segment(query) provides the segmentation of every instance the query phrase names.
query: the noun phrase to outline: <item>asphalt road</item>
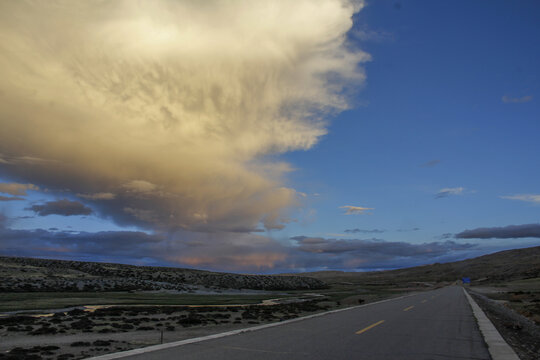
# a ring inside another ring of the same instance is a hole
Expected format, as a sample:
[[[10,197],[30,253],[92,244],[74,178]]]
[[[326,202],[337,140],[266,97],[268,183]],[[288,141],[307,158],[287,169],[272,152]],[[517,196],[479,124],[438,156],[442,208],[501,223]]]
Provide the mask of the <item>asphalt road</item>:
[[[259,330],[180,346],[128,357],[127,359],[162,359],[201,360],[232,359],[236,360],[273,359],[367,359],[371,360],[386,359],[412,360],[461,359],[491,359],[470,307],[460,287],[453,286],[399,299]]]

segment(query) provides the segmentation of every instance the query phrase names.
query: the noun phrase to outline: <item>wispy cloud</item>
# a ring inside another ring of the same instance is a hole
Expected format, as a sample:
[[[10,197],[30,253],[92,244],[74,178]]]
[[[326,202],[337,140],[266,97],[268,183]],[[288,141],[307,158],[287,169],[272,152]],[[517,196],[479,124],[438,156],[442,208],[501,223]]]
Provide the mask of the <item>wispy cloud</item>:
[[[536,204],[540,204],[540,194],[518,194],[516,195],[501,196],[499,197],[503,199],[516,200],[528,202],[531,202]]]
[[[369,208],[358,206],[346,205],[344,206],[339,207],[345,209],[346,209],[345,215],[359,215],[363,214],[367,211],[372,210],[374,210],[374,208]]]
[[[0,194],[0,201],[14,201],[25,200],[25,198],[15,196],[11,197],[7,196],[1,196]]]
[[[498,238],[502,239],[517,238],[527,238],[529,237],[540,238],[540,224],[525,224],[523,225],[511,225],[503,227],[494,227],[480,228],[464,231],[455,235],[456,238],[467,239],[472,239],[476,238],[481,239]]]
[[[457,187],[453,188],[444,188],[440,190],[435,194],[435,198],[442,198],[447,197],[453,195],[462,195],[465,189],[466,188],[460,187]]]
[[[46,202],[43,204],[32,205],[28,210],[34,211],[37,215],[41,216],[56,215],[68,216],[81,215],[89,215],[93,213],[92,209],[79,202],[75,201],[71,201],[67,199],[61,199],[63,200],[52,201]]]
[[[433,167],[437,165],[442,161],[438,159],[434,159],[434,160],[429,161],[420,165],[422,167]]]
[[[521,97],[513,97],[505,95],[502,98],[502,102],[505,103],[525,103],[531,101],[533,98],[533,96],[529,95]]]
[[[391,32],[384,30],[380,30],[369,29],[366,25],[361,28],[355,29],[350,35],[361,41],[378,42],[376,43],[386,42],[390,42],[395,40],[395,35]]]
[[[421,230],[420,228],[416,227],[412,228],[402,228],[395,230],[398,232],[412,232]]]
[[[449,239],[454,237],[454,234],[452,233],[445,233],[441,235],[437,238],[444,240]]]
[[[348,229],[344,230],[344,232],[349,234],[362,233],[381,233],[385,232],[385,230],[373,229],[363,229],[355,228],[353,229]]]

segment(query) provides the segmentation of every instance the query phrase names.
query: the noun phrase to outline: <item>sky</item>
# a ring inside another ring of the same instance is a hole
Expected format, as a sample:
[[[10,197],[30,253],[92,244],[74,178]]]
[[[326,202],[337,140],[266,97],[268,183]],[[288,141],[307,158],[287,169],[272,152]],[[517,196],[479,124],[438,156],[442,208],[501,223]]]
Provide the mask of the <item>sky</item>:
[[[344,0],[254,1],[204,1],[159,0],[74,2],[65,0],[35,1],[1,1],[0,7],[0,255],[184,267],[246,273],[274,273],[328,270],[363,271],[390,269],[465,259],[502,250],[540,245],[540,67],[540,4],[536,1],[348,1]]]

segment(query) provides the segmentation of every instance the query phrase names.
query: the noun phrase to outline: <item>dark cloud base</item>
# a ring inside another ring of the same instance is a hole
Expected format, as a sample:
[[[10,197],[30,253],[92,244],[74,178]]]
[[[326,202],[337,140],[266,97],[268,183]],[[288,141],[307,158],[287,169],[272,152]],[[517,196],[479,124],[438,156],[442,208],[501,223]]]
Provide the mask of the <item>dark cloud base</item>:
[[[227,236],[219,235],[219,241],[206,234],[185,232],[174,234],[151,234],[135,231],[74,232],[55,229],[18,230],[7,228],[8,219],[3,217],[0,222],[0,254],[12,256],[22,256],[93,261],[106,261],[122,263],[188,267],[219,271],[271,273],[322,270],[362,270],[387,269],[413,266],[440,261],[445,258],[464,258],[470,250],[474,250],[475,245],[466,243],[462,244],[452,241],[412,244],[404,242],[389,242],[379,239],[331,239],[300,236],[292,238],[291,244],[285,244],[261,235],[231,233]],[[238,238],[244,236],[249,238]]]
[[[540,238],[540,224],[524,224],[522,225],[511,225],[503,227],[490,227],[473,229],[464,231],[455,235],[455,238],[464,239],[485,239],[496,238],[500,239],[523,238]]]
[[[15,196],[10,197],[8,196],[4,196],[0,195],[0,201],[17,201],[24,200],[26,199],[21,197]]]
[[[359,233],[383,233],[386,231],[384,230],[374,229],[368,230],[370,229],[362,229],[356,228],[354,229],[347,229],[343,231],[346,233],[352,234]]]
[[[32,205],[28,210],[34,211],[37,215],[41,216],[56,215],[66,216],[83,215],[89,215],[93,213],[92,209],[86,206],[82,203],[77,201],[71,201],[67,199],[60,200],[47,202],[43,204]]]

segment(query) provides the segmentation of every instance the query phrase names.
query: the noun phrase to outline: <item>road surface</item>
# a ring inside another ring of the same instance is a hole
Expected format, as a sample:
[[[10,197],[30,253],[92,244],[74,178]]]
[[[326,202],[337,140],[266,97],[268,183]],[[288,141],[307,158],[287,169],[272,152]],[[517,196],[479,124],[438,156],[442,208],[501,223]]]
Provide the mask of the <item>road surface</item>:
[[[460,287],[452,286],[407,297],[273,327],[131,356],[124,359],[154,359],[209,360],[226,359],[243,360],[308,359],[312,360],[323,359],[370,359],[428,360],[491,359],[470,307]]]

